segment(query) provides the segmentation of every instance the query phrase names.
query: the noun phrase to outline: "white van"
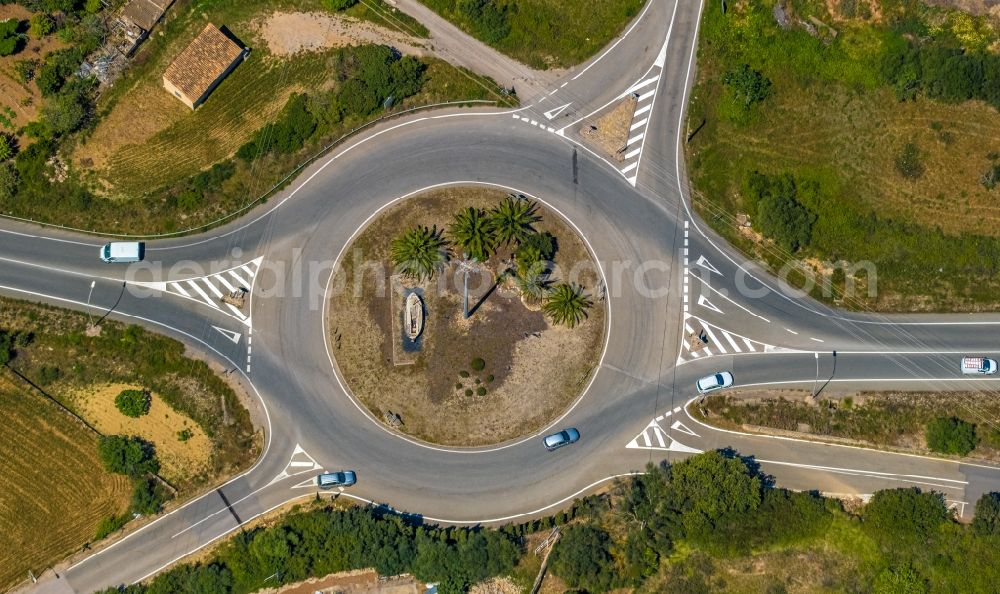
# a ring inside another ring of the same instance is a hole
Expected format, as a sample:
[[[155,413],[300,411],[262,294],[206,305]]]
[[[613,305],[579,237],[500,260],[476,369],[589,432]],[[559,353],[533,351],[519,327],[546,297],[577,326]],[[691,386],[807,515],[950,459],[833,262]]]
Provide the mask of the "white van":
[[[991,375],[997,372],[998,366],[995,360],[983,357],[962,357],[961,369],[963,374],[976,374]]]
[[[111,242],[104,245],[100,251],[100,257],[104,262],[113,263],[127,263],[138,262],[142,260],[144,255],[144,242]]]

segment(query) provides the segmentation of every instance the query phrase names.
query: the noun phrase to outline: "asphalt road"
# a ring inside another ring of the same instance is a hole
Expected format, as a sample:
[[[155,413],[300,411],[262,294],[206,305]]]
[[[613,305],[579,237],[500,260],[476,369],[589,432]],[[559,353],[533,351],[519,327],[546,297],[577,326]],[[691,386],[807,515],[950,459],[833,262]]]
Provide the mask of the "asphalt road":
[[[722,431],[703,425],[686,413],[698,377],[722,369],[732,370],[739,386],[854,388],[973,389],[992,397],[998,381],[960,376],[957,362],[962,353],[997,353],[1000,349],[992,340],[999,316],[891,316],[848,314],[789,293],[726,245],[689,212],[679,134],[693,63],[699,4],[654,0],[621,39],[591,62],[563,74],[530,105],[514,112],[445,111],[380,126],[305,171],[291,188],[238,221],[203,235],[148,242],[146,267],[112,266],[99,262],[96,249],[105,240],[5,221],[0,227],[0,293],[109,315],[173,335],[238,373],[262,409],[268,443],[253,469],[163,516],[116,543],[42,577],[35,591],[81,592],[142,579],[238,528],[241,524],[293,498],[313,496],[312,479],[320,469],[355,468],[360,480],[344,496],[383,503],[438,523],[496,523],[547,513],[612,477],[642,470],[647,463],[725,446],[755,457],[780,485],[839,494],[868,494],[880,488],[913,485],[940,490],[965,515],[980,493],[997,488],[1000,474],[995,468],[871,450]],[[545,201],[579,227],[605,271],[609,320],[607,350],[588,390],[553,427],[578,426],[581,442],[553,453],[544,452],[538,435],[488,448],[450,450],[419,443],[386,429],[353,401],[335,378],[325,341],[324,309],[327,281],[338,254],[375,211],[397,198],[440,184],[472,183],[507,186]],[[579,128],[593,112],[634,91],[649,108],[623,163],[599,154],[578,142]],[[207,275],[252,288],[251,319],[222,308],[200,278]],[[688,327],[712,333],[707,349],[693,352],[682,345]]]

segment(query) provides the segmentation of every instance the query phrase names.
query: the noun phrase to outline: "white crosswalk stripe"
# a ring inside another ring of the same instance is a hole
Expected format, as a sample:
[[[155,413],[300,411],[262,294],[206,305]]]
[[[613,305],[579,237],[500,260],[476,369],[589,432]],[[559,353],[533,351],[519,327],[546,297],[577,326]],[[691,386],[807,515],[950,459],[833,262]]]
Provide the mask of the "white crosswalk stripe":
[[[250,326],[250,315],[234,305],[222,302],[223,296],[242,289],[250,292],[263,259],[259,257],[253,260],[210,275],[179,280],[153,283],[137,283],[188,299],[192,300],[232,316]]]
[[[624,95],[633,94],[636,98],[636,106],[633,112],[629,130],[630,136],[627,140],[624,153],[619,170],[629,183],[634,186],[636,185],[644,140],[650,119],[650,112],[654,103],[662,66],[656,65],[652,70],[649,76],[633,85]]]
[[[660,425],[658,421],[670,416],[681,409],[669,411],[650,422],[645,429],[624,446],[628,449],[662,450],[667,451],[695,453],[700,453],[701,450],[688,446],[671,437]],[[693,437],[698,436],[688,430],[680,432]]]
[[[700,319],[690,314],[685,314],[684,323],[684,334],[681,339],[682,343],[678,362],[706,357],[730,354],[772,352],[793,352],[793,349],[778,347],[748,338],[737,333],[729,331]],[[688,337],[702,335],[707,338],[707,344],[693,343]]]

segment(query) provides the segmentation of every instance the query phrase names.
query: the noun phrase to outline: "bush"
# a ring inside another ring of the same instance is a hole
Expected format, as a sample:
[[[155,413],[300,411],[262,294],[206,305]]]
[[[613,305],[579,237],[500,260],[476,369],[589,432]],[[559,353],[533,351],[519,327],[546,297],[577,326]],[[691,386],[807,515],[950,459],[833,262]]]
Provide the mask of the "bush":
[[[182,442],[186,442],[193,437],[193,431],[189,428],[185,428],[177,432],[177,439]]]
[[[467,378],[470,377],[470,373],[469,372],[465,370],[461,370],[460,372],[459,370],[459,376],[463,378]]]
[[[919,179],[923,174],[925,169],[920,157],[920,152],[917,146],[912,142],[908,142],[902,149],[895,159],[895,166],[898,173],[905,178],[911,180]]]
[[[478,357],[471,360],[470,366],[473,370],[477,372],[482,371],[485,367],[485,363],[484,359]]]
[[[732,98],[743,110],[748,111],[756,104],[763,102],[770,96],[773,83],[759,71],[750,68],[749,64],[743,64],[738,68],[725,73],[723,77],[723,84],[729,88]]]
[[[933,492],[922,492],[916,487],[905,489],[893,489],[877,491],[862,511],[863,526],[890,546],[898,546],[892,543],[902,540],[921,542],[937,531],[941,525],[951,518],[951,513],[945,504],[942,494]]]
[[[37,60],[33,59],[15,60],[13,67],[15,72],[22,83],[27,83],[34,79],[35,73],[39,63]]]
[[[460,382],[456,382],[455,387],[456,390],[459,390],[463,388],[463,384]]]
[[[324,6],[328,9],[332,11],[341,11],[351,7],[357,4],[358,0],[324,0]]]
[[[474,32],[485,42],[489,44],[497,44],[510,34],[511,27],[508,21],[506,7],[502,8],[498,6],[494,0],[458,0],[458,11],[469,23]]]
[[[486,381],[487,383],[491,383],[495,380],[494,375],[491,374],[486,377]]]
[[[488,393],[485,387],[478,387],[476,390],[476,394],[479,396],[484,396]]]
[[[14,140],[7,134],[0,133],[0,161],[5,161],[13,157],[16,152],[16,145]]]
[[[151,400],[150,395],[147,391],[141,390],[129,389],[121,392],[116,396],[115,403],[117,409],[124,415],[129,417],[136,418],[148,414]]]
[[[32,37],[39,38],[43,37],[53,31],[55,27],[55,21],[49,14],[43,13],[36,13],[31,16],[29,20],[29,32]]]
[[[1000,492],[990,492],[982,495],[976,504],[975,513],[972,524],[972,528],[975,533],[984,536],[1000,536]]]
[[[99,522],[95,531],[94,540],[101,540],[124,526],[129,521],[130,517],[127,513],[120,515],[113,515],[102,518]]]
[[[167,500],[167,494],[162,484],[155,478],[137,479],[134,484],[129,508],[131,512],[144,515],[152,515],[157,513],[161,510],[163,502]]]
[[[10,201],[16,194],[18,182],[18,174],[13,162],[0,163],[0,204]]]
[[[159,470],[159,463],[156,457],[155,447],[152,443],[135,436],[113,435],[99,438],[98,446],[98,454],[106,469],[110,472],[127,475],[134,478],[143,476],[147,473],[156,474]]]
[[[911,566],[896,568],[887,568],[876,577],[873,583],[872,594],[922,594],[928,591],[927,584]]]
[[[743,184],[743,190],[745,205],[752,216],[756,216],[754,224],[760,232],[772,239],[788,252],[794,252],[809,245],[812,237],[812,228],[818,217],[798,200],[800,185],[790,173],[777,176],[768,176],[755,171],[748,175]],[[808,184],[807,191],[815,191],[815,187]]]
[[[473,394],[474,393],[472,389],[466,389],[464,393],[466,397],[471,397]]]
[[[933,451],[946,454],[967,455],[975,448],[978,442],[974,425],[952,416],[951,418],[935,418],[927,423],[925,436],[928,448]]]

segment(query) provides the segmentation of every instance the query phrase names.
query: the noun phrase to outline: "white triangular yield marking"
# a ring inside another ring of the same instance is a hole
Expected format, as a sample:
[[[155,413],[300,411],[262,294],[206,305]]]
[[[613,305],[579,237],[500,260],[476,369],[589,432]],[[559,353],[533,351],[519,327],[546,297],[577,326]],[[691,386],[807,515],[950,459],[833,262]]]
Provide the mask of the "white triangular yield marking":
[[[309,454],[298,444],[296,444],[289,461],[285,468],[268,483],[270,485],[289,477],[321,468]],[[296,470],[290,473],[290,469]]]
[[[718,313],[723,313],[722,311],[712,304],[707,299],[704,295],[700,295],[698,300],[697,305],[705,307],[714,311]]]
[[[212,327],[234,343],[234,344],[238,344],[242,334],[237,332],[221,328],[213,325]]]
[[[708,262],[704,255],[701,255],[695,263],[695,264],[713,272],[717,274],[721,274],[717,269]]]
[[[554,119],[557,115],[563,111],[571,105],[571,103],[568,103],[560,107],[555,108],[545,112],[543,114],[546,118],[550,120]]]
[[[680,420],[676,420],[671,426],[672,430],[679,431],[696,437],[700,437],[690,429],[683,424]]]

